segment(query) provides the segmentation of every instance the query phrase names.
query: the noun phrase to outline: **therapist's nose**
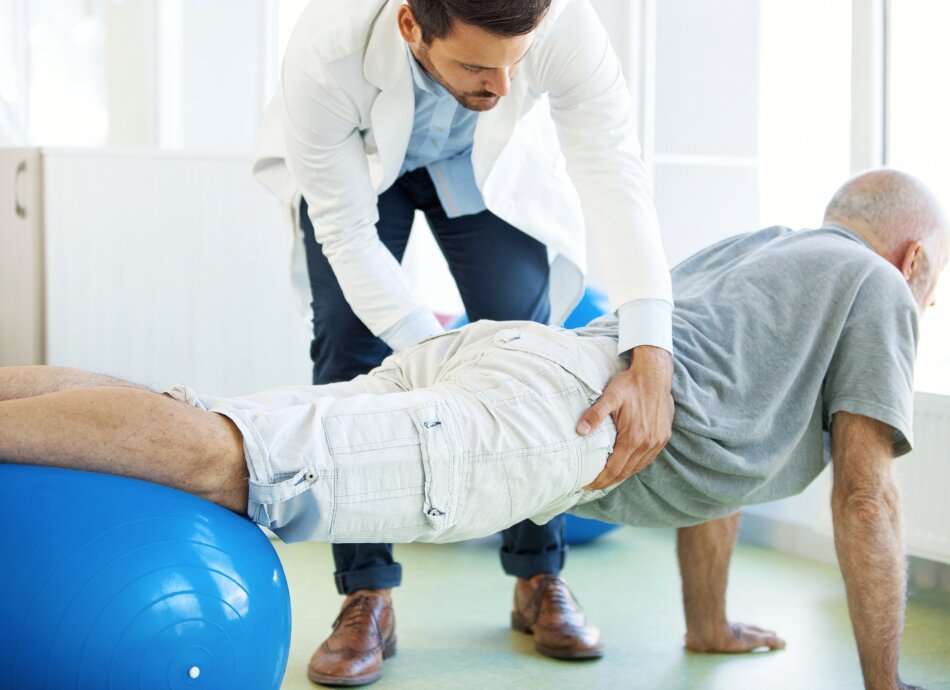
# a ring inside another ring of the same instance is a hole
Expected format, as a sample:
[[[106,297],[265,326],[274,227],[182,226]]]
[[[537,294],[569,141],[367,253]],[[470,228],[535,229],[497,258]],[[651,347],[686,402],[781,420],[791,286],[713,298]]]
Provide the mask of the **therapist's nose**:
[[[495,95],[501,97],[505,96],[510,92],[511,80],[511,72],[509,68],[499,68],[491,71],[490,77],[486,81],[484,85],[485,89]]]

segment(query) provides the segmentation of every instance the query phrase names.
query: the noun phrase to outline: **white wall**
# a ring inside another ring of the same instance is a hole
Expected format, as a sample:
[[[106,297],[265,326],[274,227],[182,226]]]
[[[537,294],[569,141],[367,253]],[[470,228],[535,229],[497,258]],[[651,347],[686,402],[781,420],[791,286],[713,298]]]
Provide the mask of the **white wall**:
[[[288,276],[289,234],[276,204],[250,175],[250,160],[238,157],[53,150],[44,155],[47,363],[104,372],[161,388],[181,382],[210,394],[235,395],[287,384],[310,382],[308,322],[296,310]]]
[[[205,0],[199,3],[180,0],[165,0],[164,4],[175,8],[172,13],[163,8],[166,23],[161,52],[166,125],[163,147],[191,151],[253,153],[261,111],[269,98],[275,64],[276,24],[275,7],[260,0]]]
[[[713,241],[758,227],[758,128],[759,0],[723,0],[713,3],[696,0],[661,0],[656,4],[655,111],[655,198],[669,262],[672,266]]]
[[[102,34],[103,105],[108,115],[108,129],[103,143],[113,146],[130,147],[155,147],[159,144],[160,125],[159,116],[158,49],[157,38],[159,29],[155,1],[134,0],[120,3],[109,2],[102,5],[101,12]]]
[[[26,145],[26,135],[20,126],[18,119],[10,107],[2,101],[0,101],[0,146],[5,147],[18,147]]]

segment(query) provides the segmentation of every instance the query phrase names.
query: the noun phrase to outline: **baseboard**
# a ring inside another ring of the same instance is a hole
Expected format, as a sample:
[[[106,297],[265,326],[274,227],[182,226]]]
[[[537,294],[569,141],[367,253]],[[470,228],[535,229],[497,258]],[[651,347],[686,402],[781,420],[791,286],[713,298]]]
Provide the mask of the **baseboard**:
[[[744,543],[771,549],[781,552],[830,564],[837,564],[832,537],[818,532],[807,525],[793,523],[768,517],[758,514],[744,512],[740,521],[739,540]],[[950,564],[910,556],[908,560],[908,586],[916,590],[934,590],[950,593]]]
[[[834,548],[833,540],[830,536],[818,533],[811,526],[780,520],[749,512],[743,512],[740,523],[739,540],[745,543],[772,549],[793,555],[832,564],[837,564]]]

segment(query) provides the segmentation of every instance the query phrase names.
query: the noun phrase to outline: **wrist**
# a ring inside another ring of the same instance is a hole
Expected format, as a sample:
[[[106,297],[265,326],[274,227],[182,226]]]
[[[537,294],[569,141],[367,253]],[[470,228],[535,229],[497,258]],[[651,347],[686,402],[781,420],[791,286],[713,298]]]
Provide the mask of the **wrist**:
[[[721,642],[729,636],[730,629],[728,621],[724,615],[705,616],[700,620],[691,620],[687,618],[686,634],[687,644],[692,640],[707,646],[711,646]]]
[[[727,621],[723,620],[714,624],[705,624],[701,626],[687,626],[685,637],[685,645],[688,650],[699,652],[717,651],[727,648],[730,636],[729,625]]]
[[[657,372],[656,373],[666,375],[672,381],[673,369],[673,362],[671,353],[662,348],[646,345],[642,345],[634,348],[630,351],[630,370]]]
[[[914,686],[908,686],[901,682],[899,675],[895,672],[878,671],[865,674],[865,685],[868,690],[901,690],[905,688]]]

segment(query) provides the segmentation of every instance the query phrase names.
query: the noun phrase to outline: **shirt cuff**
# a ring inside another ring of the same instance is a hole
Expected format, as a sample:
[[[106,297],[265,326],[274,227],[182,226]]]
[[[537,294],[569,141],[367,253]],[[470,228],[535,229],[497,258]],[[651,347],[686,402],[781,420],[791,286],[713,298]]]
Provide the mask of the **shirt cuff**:
[[[406,349],[424,338],[441,333],[445,331],[431,310],[424,307],[418,307],[412,311],[389,328],[379,334],[380,338],[396,352]]]
[[[672,353],[672,304],[663,299],[636,299],[621,305],[617,311],[619,326],[618,353],[623,353],[633,348],[643,345],[658,347]]]

